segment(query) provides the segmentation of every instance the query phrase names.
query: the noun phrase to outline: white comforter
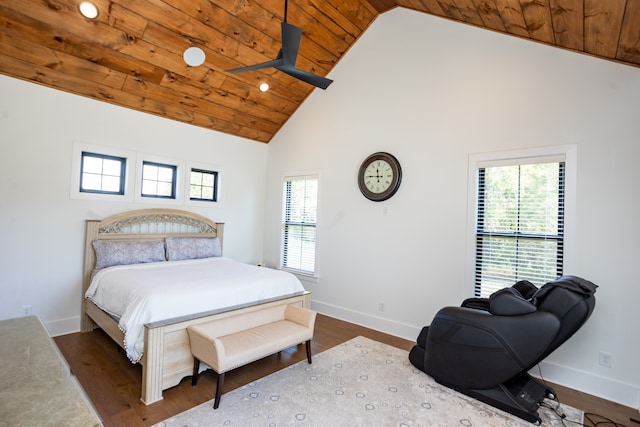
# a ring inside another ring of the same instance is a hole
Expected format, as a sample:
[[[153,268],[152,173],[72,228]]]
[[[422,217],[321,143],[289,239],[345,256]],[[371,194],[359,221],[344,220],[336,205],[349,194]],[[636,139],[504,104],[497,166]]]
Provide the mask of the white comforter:
[[[299,280],[292,274],[282,271],[259,267],[234,261],[228,258],[218,257],[202,259],[116,266],[103,269],[96,273],[85,295],[89,299],[102,309],[119,319],[119,326],[125,335],[124,345],[130,360],[135,363],[142,357],[144,344],[144,324],[173,318],[305,291]]]

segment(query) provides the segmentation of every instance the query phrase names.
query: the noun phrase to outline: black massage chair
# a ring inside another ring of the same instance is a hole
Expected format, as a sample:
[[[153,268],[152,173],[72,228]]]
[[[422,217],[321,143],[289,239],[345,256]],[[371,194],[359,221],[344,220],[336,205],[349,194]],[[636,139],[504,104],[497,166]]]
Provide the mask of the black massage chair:
[[[465,300],[461,307],[445,307],[438,312],[430,325],[423,328],[417,339],[417,345],[410,351],[409,360],[416,367],[432,377],[439,383],[535,424],[541,424],[537,409],[545,398],[555,399],[553,390],[530,376],[527,372],[573,335],[586,321],[594,310],[596,284],[575,276],[564,276],[539,288],[527,281],[521,281],[510,287],[495,292],[488,298],[473,298]]]

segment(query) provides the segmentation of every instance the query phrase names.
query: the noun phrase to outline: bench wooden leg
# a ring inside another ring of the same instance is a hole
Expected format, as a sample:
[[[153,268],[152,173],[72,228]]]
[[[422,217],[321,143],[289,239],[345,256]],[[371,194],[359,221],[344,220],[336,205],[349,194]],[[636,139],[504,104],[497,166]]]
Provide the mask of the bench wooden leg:
[[[305,344],[306,344],[306,349],[307,359],[309,364],[312,364],[311,347],[311,340],[307,340]]]
[[[192,386],[194,386],[197,384],[198,374],[199,374],[200,360],[194,357],[193,373],[192,380]]]
[[[213,409],[217,409],[219,405],[221,397],[224,380],[225,373],[220,373],[222,374],[218,374],[218,376],[216,388],[216,392]]]

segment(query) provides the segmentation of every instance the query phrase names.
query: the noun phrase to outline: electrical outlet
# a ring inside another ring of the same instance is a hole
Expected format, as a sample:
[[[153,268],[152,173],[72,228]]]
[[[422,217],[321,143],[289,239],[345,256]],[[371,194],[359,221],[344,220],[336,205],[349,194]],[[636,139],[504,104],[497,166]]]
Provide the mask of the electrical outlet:
[[[383,312],[385,311],[384,303],[383,302],[379,302],[378,305],[378,311]]]
[[[610,353],[602,351],[600,351],[599,354],[599,364],[605,367],[611,368],[612,366],[612,361],[613,355]]]
[[[32,306],[30,305],[26,305],[22,306],[22,315],[24,316],[28,316],[32,314]]]

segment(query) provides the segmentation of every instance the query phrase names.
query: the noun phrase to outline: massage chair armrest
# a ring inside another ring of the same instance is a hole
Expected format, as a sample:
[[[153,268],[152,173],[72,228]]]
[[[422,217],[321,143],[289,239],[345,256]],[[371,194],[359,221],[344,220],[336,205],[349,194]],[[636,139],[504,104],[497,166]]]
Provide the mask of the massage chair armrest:
[[[446,307],[439,311],[430,325],[426,344],[425,363],[425,372],[444,384],[454,384],[468,388],[490,388],[500,384],[521,371],[530,369],[538,360],[560,329],[560,320],[549,312],[537,312],[516,316],[496,316],[484,311],[460,307]]]

